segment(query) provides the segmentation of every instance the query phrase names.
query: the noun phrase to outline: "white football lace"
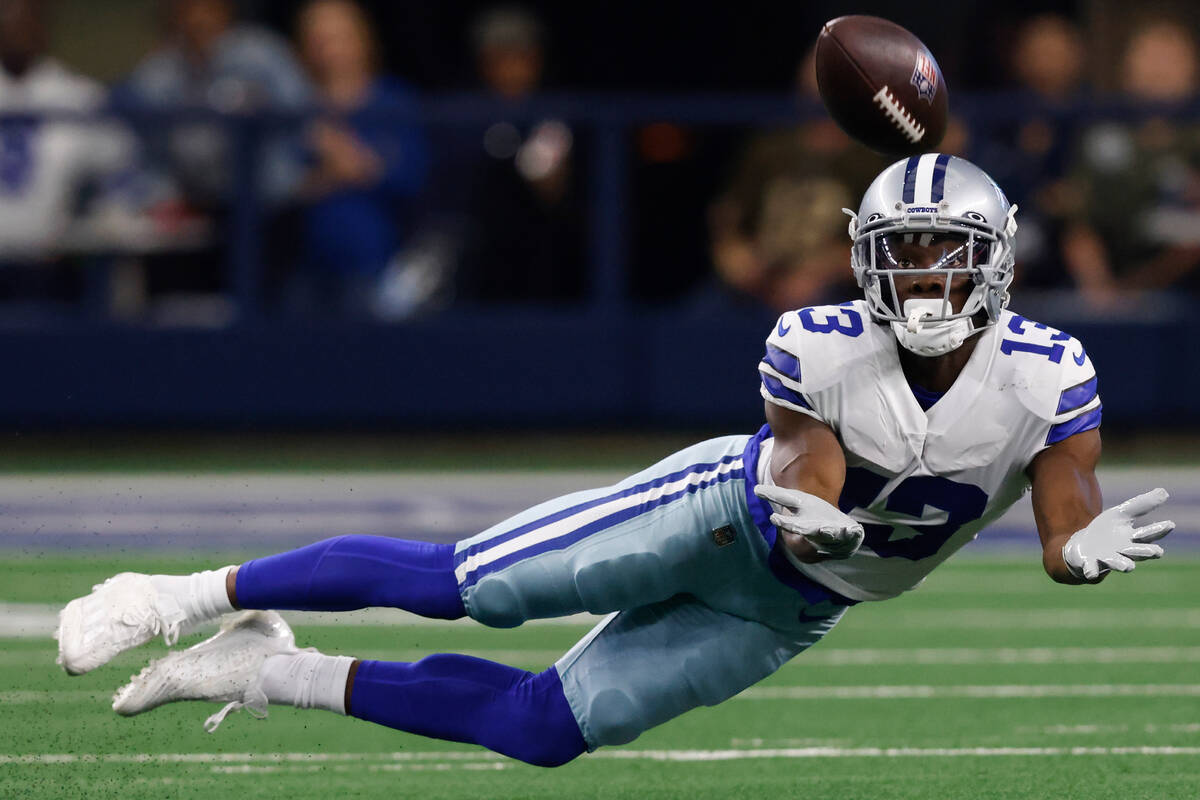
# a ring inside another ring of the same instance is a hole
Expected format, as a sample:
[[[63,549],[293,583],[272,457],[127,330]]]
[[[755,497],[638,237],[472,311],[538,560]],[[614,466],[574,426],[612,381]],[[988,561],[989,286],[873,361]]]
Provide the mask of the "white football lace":
[[[125,614],[120,618],[120,622],[135,629],[135,637],[140,636],[143,631],[148,632],[153,636],[161,634],[167,646],[172,646],[177,643],[180,635],[183,621],[183,614],[173,615],[169,621],[166,615],[153,608],[128,609]]]
[[[161,634],[167,647],[176,644],[180,636],[185,616],[183,610],[173,597],[158,595],[149,607],[128,609],[118,620],[120,623],[134,628],[134,638],[139,637],[144,630],[153,636]],[[99,591],[113,582],[118,575],[92,587],[94,592]]]
[[[207,718],[203,725],[205,732],[214,733],[229,713],[243,709],[255,719],[265,719],[268,715],[267,707],[268,703],[265,693],[258,687],[250,687],[242,699],[230,702],[217,712]]]
[[[925,131],[924,127],[918,123],[893,94],[888,86],[884,84],[872,99],[880,106],[885,113],[907,138],[914,143],[918,142],[923,138]]]

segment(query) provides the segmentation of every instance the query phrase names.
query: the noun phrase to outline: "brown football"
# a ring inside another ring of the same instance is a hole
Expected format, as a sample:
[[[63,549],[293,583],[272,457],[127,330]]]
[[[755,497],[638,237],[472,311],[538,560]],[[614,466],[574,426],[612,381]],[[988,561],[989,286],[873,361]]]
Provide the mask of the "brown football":
[[[853,15],[833,19],[824,25],[816,45],[816,72],[821,97],[831,116],[849,135],[876,151],[888,155],[908,155],[935,150],[945,134],[948,114],[948,92],[940,69],[932,54],[919,39],[902,26],[878,17]]]

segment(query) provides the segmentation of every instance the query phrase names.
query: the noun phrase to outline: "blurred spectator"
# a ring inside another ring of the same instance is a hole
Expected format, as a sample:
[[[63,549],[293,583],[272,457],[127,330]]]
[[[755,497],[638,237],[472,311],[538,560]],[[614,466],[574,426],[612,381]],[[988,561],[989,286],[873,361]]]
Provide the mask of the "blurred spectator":
[[[313,163],[301,188],[304,201],[302,269],[292,300],[305,307],[354,314],[369,313],[380,301],[381,280],[390,262],[397,257],[402,241],[401,202],[420,191],[428,169],[427,148],[423,133],[412,120],[389,115],[414,114],[418,107],[416,95],[403,82],[377,75],[378,52],[371,28],[362,8],[350,0],[314,0],[301,10],[296,31],[300,52],[324,107],[338,115],[313,123],[309,138]],[[415,311],[426,298],[411,295],[391,300],[393,309],[399,301],[407,311]],[[411,293],[425,286],[416,275],[408,275]],[[402,266],[392,280],[405,282]]]
[[[73,293],[68,272],[51,263],[58,254],[58,243],[84,204],[90,189],[94,197],[101,179],[112,176],[129,162],[132,142],[112,126],[96,121],[17,119],[0,120],[0,282],[0,294],[4,299],[62,297]],[[105,91],[98,83],[72,72],[47,54],[48,25],[46,4],[32,0],[3,0],[0,4],[0,113],[87,112],[99,109],[105,101]]]
[[[829,301],[841,301],[852,295],[853,285],[849,264],[849,243],[844,208],[856,208],[862,193],[887,161],[850,140],[827,116],[822,115],[793,128],[760,135],[750,142],[737,167],[729,189],[714,205],[710,214],[715,278],[689,302],[696,313],[717,314],[722,306],[748,308],[758,304],[778,311]],[[811,49],[796,72],[800,101],[814,108],[818,101],[814,53]]]
[[[165,0],[169,19],[169,41],[144,59],[117,91],[121,102],[148,108],[198,108],[229,112],[302,109],[312,100],[309,86],[286,41],[261,26],[235,23],[232,0]],[[220,209],[228,204],[232,193],[234,150],[227,134],[210,122],[171,125],[162,156],[172,177],[179,181],[188,200],[201,209]],[[261,200],[275,207],[292,198],[304,172],[300,145],[293,135],[282,133],[269,136],[258,157]]]
[[[1165,117],[1157,116],[1136,123],[1114,122],[1095,125],[1085,133],[1074,179],[1074,223],[1064,239],[1064,257],[1073,277],[1092,305],[1106,308],[1122,298],[1121,290],[1159,289],[1182,283],[1196,284],[1196,269],[1200,262],[1200,131],[1195,124],[1177,124]],[[1189,28],[1174,20],[1159,20],[1136,28],[1121,59],[1122,92],[1130,99],[1144,103],[1181,103],[1195,98],[1198,86],[1197,46]]]
[[[501,119],[462,143],[461,163],[470,167],[468,247],[463,259],[461,290],[467,297],[484,301],[507,300],[561,301],[581,298],[586,260],[583,247],[582,216],[572,161],[575,142],[571,129],[561,120],[545,119],[532,124]],[[506,105],[518,109],[541,86],[544,65],[543,30],[539,21],[524,10],[500,9],[486,13],[472,29],[478,68],[485,90]]]
[[[1057,245],[1062,229],[1064,178],[1077,131],[1069,114],[1070,106],[1089,93],[1084,80],[1084,50],[1082,34],[1073,22],[1056,14],[1043,14],[1030,19],[1020,28],[1009,68],[1018,81],[1019,103],[1032,109],[1031,114],[1012,124],[992,124],[982,134],[974,155],[1020,209],[1016,280],[1025,286],[1060,287],[1071,285],[1070,275],[1063,269]]]

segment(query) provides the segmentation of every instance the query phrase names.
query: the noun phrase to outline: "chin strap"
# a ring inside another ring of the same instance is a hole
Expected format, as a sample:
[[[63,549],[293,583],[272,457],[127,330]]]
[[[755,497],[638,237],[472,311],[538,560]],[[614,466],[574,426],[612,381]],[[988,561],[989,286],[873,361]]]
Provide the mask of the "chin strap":
[[[921,356],[929,357],[942,355],[960,346],[976,329],[969,318],[941,319],[934,310],[942,309],[944,301],[940,299],[911,298],[905,301],[903,312],[905,316],[904,321],[892,321],[891,326],[901,346]]]

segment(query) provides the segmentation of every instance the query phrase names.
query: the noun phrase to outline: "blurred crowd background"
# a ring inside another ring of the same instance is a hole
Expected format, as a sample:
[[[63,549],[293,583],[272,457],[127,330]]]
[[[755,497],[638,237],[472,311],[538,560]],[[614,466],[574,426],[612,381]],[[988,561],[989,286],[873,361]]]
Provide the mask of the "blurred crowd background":
[[[843,214],[886,161],[849,141],[819,110],[810,47],[823,19],[848,9],[821,3],[689,10],[683,5],[598,4],[593,8],[340,0],[240,3],[233,0],[1,0],[0,16],[0,297],[22,321],[83,313],[166,324],[222,324],[234,320],[239,290],[258,312],[397,320],[459,304],[584,304],[598,292],[619,292],[635,304],[676,305],[703,315],[787,309],[851,295]],[[980,162],[1021,207],[1018,288],[1072,291],[1082,307],[1107,314],[1132,292],[1173,288],[1190,293],[1200,282],[1200,126],[1194,116],[1198,85],[1197,10],[1189,2],[1151,7],[1077,1],[1052,4],[865,4],[919,32],[941,60],[952,94],[953,124],[942,149]],[[617,158],[599,159],[597,128],[618,131]],[[603,234],[621,238],[614,265],[597,258]]]
[[[849,141],[825,115],[816,94],[811,47],[823,21],[843,13],[878,13],[911,28],[934,50],[950,87],[952,123],[941,150],[969,157],[991,173],[1021,210],[1015,306],[1032,316],[1106,321],[1187,314],[1200,288],[1200,7],[1190,2],[931,2],[658,4],[372,0],[0,0],[0,330],[219,329],[316,321],[393,327],[464,311],[578,310],[610,320],[660,313],[691,320],[767,326],[781,310],[858,296],[850,278],[845,216],[886,160]]]

